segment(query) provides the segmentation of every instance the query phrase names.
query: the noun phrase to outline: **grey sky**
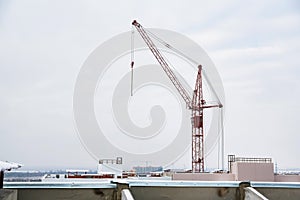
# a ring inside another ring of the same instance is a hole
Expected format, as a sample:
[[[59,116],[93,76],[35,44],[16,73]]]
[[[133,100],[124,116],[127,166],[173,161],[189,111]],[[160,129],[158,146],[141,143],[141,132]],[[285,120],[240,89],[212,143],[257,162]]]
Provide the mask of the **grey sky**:
[[[128,1],[11,1],[1,0],[0,5],[0,116],[0,160],[8,160],[24,164],[28,168],[63,167],[95,167],[96,163],[81,145],[74,128],[72,105],[72,97],[76,78],[83,63],[90,53],[100,44],[113,36],[131,29],[131,21],[136,18],[145,26],[173,30],[186,35],[203,47],[214,62],[223,81],[227,103],[225,125],[225,153],[235,154],[243,156],[271,156],[281,168],[300,166],[299,154],[300,150],[299,142],[300,84],[299,54],[300,48],[300,5],[298,1],[227,1],[223,3],[218,1]]]

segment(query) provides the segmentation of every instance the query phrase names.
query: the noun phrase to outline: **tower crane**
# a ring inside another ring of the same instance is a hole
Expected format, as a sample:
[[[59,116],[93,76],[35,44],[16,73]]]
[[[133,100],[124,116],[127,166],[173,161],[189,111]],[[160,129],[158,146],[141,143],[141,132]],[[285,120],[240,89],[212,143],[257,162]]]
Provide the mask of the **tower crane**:
[[[201,65],[198,66],[198,71],[195,86],[192,98],[188,93],[174,73],[150,37],[145,29],[135,20],[131,23],[136,29],[160,65],[185,102],[188,109],[190,109],[192,114],[191,122],[192,124],[192,172],[196,173],[200,172],[204,172],[204,140],[203,119],[204,109],[209,108],[217,107],[222,109],[222,104],[220,103],[212,105],[208,105],[203,98],[202,79],[202,70],[203,70]],[[131,68],[133,68],[134,63],[132,60],[131,64]],[[167,48],[170,45],[166,44]]]

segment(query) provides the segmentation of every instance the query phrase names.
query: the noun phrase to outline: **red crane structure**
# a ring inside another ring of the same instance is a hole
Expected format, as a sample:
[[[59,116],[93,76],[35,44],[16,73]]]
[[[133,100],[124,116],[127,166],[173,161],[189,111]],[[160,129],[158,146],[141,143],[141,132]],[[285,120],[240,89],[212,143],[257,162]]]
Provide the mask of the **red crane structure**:
[[[187,108],[191,110],[192,114],[191,123],[192,121],[192,172],[196,173],[200,172],[204,172],[204,140],[203,119],[204,121],[203,113],[204,109],[209,108],[217,107],[221,108],[223,104],[213,105],[207,105],[206,101],[203,99],[202,76],[202,67],[200,64],[198,67],[198,72],[197,76],[194,90],[192,99],[188,93],[167,63],[158,49],[144,28],[135,20],[131,23],[136,28],[140,35],[147,45],[165,72],[168,77],[171,81],[187,105]],[[133,60],[130,67],[133,67]]]

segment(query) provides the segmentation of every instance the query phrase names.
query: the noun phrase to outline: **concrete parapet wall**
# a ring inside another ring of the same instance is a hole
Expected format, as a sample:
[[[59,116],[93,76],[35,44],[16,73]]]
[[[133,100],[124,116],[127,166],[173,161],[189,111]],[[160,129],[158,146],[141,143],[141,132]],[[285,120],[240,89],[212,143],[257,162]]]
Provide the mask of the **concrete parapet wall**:
[[[204,200],[208,199],[221,200],[232,200],[236,199],[236,188],[218,187],[153,187],[134,187],[130,188],[132,194],[136,200],[164,200],[168,199],[177,200]]]
[[[176,173],[172,175],[172,180],[189,180],[206,181],[234,181],[235,179],[235,178],[234,174],[227,174],[209,173]]]
[[[268,199],[256,190],[254,188],[250,187],[246,187],[245,189],[244,187],[245,193],[245,198],[243,199],[248,200],[268,200]]]
[[[267,188],[255,188],[256,190],[267,198],[271,200],[275,199],[292,200],[299,200],[300,194],[300,188],[271,188],[265,187]]]
[[[18,189],[18,200],[52,200],[56,199],[75,200],[92,200],[107,199],[109,200],[114,199],[114,189],[91,188],[78,188],[74,189],[68,188],[31,188],[25,189],[27,188],[21,188],[23,189]]]
[[[12,190],[13,189],[0,189],[0,199],[3,200],[17,200],[18,194],[16,189]]]
[[[126,189],[122,190],[121,200],[134,200],[134,199],[129,189]]]
[[[176,200],[199,200],[203,199],[228,200],[244,200],[246,196],[245,192],[247,187],[253,188],[268,199],[278,199],[299,200],[300,192],[300,183],[289,183],[252,182],[222,181],[193,181],[147,180],[115,180],[104,184],[102,182],[90,183],[65,183],[61,184],[37,183],[8,183],[3,186],[7,187],[2,191],[9,192],[4,196],[0,198],[0,199],[11,200],[51,200],[56,199],[75,200],[79,200],[83,199],[88,200],[97,200],[101,199],[112,200],[120,200],[126,196],[126,200],[130,200],[130,192],[135,200],[150,200],[154,199],[161,200],[169,199]]]

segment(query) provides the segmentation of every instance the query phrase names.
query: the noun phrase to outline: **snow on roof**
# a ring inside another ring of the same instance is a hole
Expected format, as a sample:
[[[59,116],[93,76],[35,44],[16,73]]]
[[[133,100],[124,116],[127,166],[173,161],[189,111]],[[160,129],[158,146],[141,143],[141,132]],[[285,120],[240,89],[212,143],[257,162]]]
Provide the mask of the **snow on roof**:
[[[90,171],[91,170],[79,169],[67,169],[66,172],[73,173],[77,173],[75,172],[80,173],[86,173]]]
[[[24,165],[16,163],[5,161],[0,161],[0,171],[10,170],[13,169],[17,169],[23,166]]]

